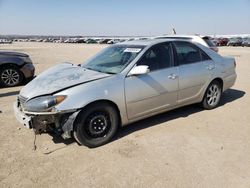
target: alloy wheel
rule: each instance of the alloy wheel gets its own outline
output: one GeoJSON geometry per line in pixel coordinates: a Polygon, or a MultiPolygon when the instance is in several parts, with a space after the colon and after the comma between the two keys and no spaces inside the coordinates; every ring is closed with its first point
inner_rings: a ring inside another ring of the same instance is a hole
{"type": "Polygon", "coordinates": [[[3,70],[3,71],[1,75],[1,79],[3,83],[7,86],[14,86],[19,84],[20,80],[20,74],[16,71],[18,70],[10,69],[7,69],[3,70]]]}
{"type": "Polygon", "coordinates": [[[206,99],[207,97],[207,104],[211,106],[216,106],[218,103],[220,99],[221,94],[221,90],[217,84],[212,84],[209,88],[207,94],[206,99]]]}

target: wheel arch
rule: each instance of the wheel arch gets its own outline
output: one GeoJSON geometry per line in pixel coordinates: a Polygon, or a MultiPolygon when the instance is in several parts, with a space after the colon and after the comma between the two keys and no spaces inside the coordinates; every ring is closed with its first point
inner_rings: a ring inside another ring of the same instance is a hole
{"type": "Polygon", "coordinates": [[[0,65],[0,69],[2,69],[8,67],[12,67],[19,68],[19,66],[17,64],[9,62],[5,62],[7,63],[4,63],[0,65]]]}
{"type": "MultiPolygon", "coordinates": [[[[110,100],[106,99],[98,99],[100,100],[93,101],[89,103],[80,109],[80,112],[83,111],[91,106],[95,104],[101,103],[105,103],[112,106],[116,111],[119,119],[119,126],[123,125],[122,124],[122,120],[120,111],[117,104],[114,102],[110,100]]],[[[79,112],[77,116],[80,114],[79,112]]]]}
{"type": "Polygon", "coordinates": [[[7,65],[13,65],[17,67],[21,67],[25,64],[24,60],[20,57],[16,56],[13,56],[9,57],[1,57],[1,64],[0,66],[7,65]]]}
{"type": "Polygon", "coordinates": [[[224,83],[222,78],[218,77],[214,78],[210,83],[210,84],[215,81],[218,81],[221,86],[222,92],[223,90],[224,83]]]}
{"type": "Polygon", "coordinates": [[[224,83],[222,78],[218,77],[216,77],[209,82],[207,84],[203,89],[202,94],[200,96],[199,101],[202,101],[204,98],[207,90],[209,86],[212,82],[217,81],[220,83],[222,91],[223,91],[223,87],[224,83]]]}
{"type": "Polygon", "coordinates": [[[214,109],[212,108],[218,107],[216,106],[220,103],[218,103],[214,106],[210,107],[212,106],[208,106],[208,104],[205,104],[208,102],[205,102],[206,94],[208,90],[210,85],[214,82],[216,82],[214,81],[218,82],[221,87],[221,94],[223,91],[223,86],[224,82],[223,84],[223,79],[219,77],[217,77],[215,78],[209,82],[208,86],[207,86],[205,91],[203,95],[201,103],[200,103],[203,108],[209,110],[214,109]]]}

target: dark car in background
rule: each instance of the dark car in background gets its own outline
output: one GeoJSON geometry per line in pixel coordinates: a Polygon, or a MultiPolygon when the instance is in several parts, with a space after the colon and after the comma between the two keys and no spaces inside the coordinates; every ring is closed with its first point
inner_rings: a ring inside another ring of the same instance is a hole
{"type": "Polygon", "coordinates": [[[229,41],[229,39],[227,38],[218,38],[217,42],[217,46],[226,46],[229,41]]]}
{"type": "Polygon", "coordinates": [[[96,44],[98,42],[96,40],[92,39],[88,39],[84,42],[86,42],[86,44],[96,44]]]}
{"type": "Polygon", "coordinates": [[[102,39],[98,41],[98,44],[106,44],[112,39],[102,39]]]}
{"type": "Polygon", "coordinates": [[[230,38],[228,44],[227,42],[227,46],[241,46],[243,41],[242,42],[242,38],[240,37],[236,37],[238,38],[230,38]]]}
{"type": "Polygon", "coordinates": [[[250,37],[246,38],[244,38],[242,44],[243,47],[250,47],[250,37]]]}
{"type": "Polygon", "coordinates": [[[10,87],[19,85],[25,81],[27,81],[33,78],[34,77],[35,69],[31,59],[30,59],[29,55],[23,53],[8,51],[0,51],[0,84],[1,86],[10,87]]]}

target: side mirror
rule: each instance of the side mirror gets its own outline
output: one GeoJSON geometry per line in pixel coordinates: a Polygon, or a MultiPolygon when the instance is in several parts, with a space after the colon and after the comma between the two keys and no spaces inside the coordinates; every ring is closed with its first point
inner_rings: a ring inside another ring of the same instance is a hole
{"type": "Polygon", "coordinates": [[[140,66],[136,66],[132,68],[128,75],[128,76],[139,75],[145,74],[149,72],[149,70],[148,66],[144,65],[138,65],[140,66]]]}

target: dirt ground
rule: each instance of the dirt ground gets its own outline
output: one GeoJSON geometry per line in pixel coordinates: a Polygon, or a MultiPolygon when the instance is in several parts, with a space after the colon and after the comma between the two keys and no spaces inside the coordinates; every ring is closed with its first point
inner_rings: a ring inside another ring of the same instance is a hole
{"type": "MultiPolygon", "coordinates": [[[[0,187],[107,187],[151,187],[192,188],[196,187],[221,188],[250,187],[250,62],[250,48],[237,47],[224,47],[219,49],[220,54],[234,56],[237,61],[237,81],[234,87],[223,94],[221,106],[213,110],[205,111],[194,105],[186,107],[156,116],[130,125],[121,129],[115,140],[104,146],[94,149],[89,149],[75,143],[73,139],[67,141],[45,134],[36,137],[37,151],[32,150],[34,137],[33,132],[23,127],[14,118],[12,104],[22,87],[0,88],[0,187]]],[[[34,62],[37,74],[58,63],[68,61],[75,63],[80,63],[104,47],[103,45],[63,44],[39,43],[15,43],[10,45],[0,45],[0,49],[9,49],[28,53],[34,62]]]]}

